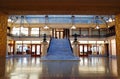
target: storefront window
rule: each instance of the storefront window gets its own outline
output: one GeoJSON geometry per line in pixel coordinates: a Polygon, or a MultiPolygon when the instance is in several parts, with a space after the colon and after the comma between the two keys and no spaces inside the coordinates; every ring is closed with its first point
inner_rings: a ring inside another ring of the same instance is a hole
{"type": "Polygon", "coordinates": [[[39,36],[39,28],[32,28],[31,31],[31,36],[39,36]]]}
{"type": "Polygon", "coordinates": [[[104,41],[79,41],[80,45],[79,43],[79,51],[80,55],[87,55],[87,56],[90,55],[105,55],[108,53],[106,51],[108,47],[105,47],[108,45],[105,45],[104,41]],[[83,53],[84,53],[85,54],[83,54],[83,53]]]}
{"type": "Polygon", "coordinates": [[[28,36],[28,28],[22,28],[24,27],[19,28],[15,28],[15,26],[12,31],[12,34],[16,36],[20,36],[20,35],[24,36],[28,36]]]}
{"type": "Polygon", "coordinates": [[[79,29],[73,29],[72,31],[72,35],[76,34],[79,35],[80,35],[80,33],[79,29]]]}
{"type": "Polygon", "coordinates": [[[23,28],[22,26],[21,31],[21,35],[24,36],[28,36],[28,28],[23,28]]]}
{"type": "Polygon", "coordinates": [[[16,36],[19,36],[20,32],[19,34],[20,30],[21,29],[17,28],[14,27],[12,31],[12,34],[16,36]]]}

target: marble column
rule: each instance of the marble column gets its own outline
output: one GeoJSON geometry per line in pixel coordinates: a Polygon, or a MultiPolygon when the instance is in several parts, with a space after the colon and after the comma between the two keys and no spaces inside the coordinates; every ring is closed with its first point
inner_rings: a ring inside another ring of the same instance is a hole
{"type": "Polygon", "coordinates": [[[109,48],[109,57],[112,57],[112,53],[111,46],[111,40],[108,40],[109,48]]]}
{"type": "Polygon", "coordinates": [[[2,79],[1,76],[2,78],[5,74],[5,60],[6,52],[7,38],[7,15],[6,15],[2,13],[0,13],[0,79],[2,79]]]}
{"type": "Polygon", "coordinates": [[[7,40],[6,49],[6,57],[8,57],[8,51],[9,53],[8,48],[9,50],[8,45],[8,41],[10,40],[7,40]]]}
{"type": "Polygon", "coordinates": [[[92,34],[92,28],[89,28],[89,36],[93,35],[92,34]]]}
{"type": "Polygon", "coordinates": [[[120,14],[118,14],[118,16],[117,14],[115,18],[116,20],[116,28],[115,26],[116,34],[116,49],[117,61],[117,65],[118,67],[117,66],[118,70],[117,68],[118,72],[119,76],[120,74],[120,14]]]}
{"type": "Polygon", "coordinates": [[[28,36],[31,36],[31,27],[28,27],[28,36]]]}

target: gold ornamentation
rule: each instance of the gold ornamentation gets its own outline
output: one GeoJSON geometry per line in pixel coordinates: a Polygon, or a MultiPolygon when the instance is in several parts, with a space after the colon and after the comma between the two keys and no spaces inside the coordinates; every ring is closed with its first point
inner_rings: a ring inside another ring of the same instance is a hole
{"type": "Polygon", "coordinates": [[[7,38],[7,15],[3,14],[0,13],[0,56],[5,56],[6,52],[7,38]]]}

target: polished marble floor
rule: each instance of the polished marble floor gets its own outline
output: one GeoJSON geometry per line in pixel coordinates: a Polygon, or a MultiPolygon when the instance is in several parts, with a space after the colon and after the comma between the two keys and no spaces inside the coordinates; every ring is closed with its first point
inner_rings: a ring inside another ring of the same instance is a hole
{"type": "Polygon", "coordinates": [[[25,57],[18,57],[14,58],[7,58],[6,61],[5,75],[5,79],[120,79],[117,71],[117,63],[116,59],[110,59],[102,57],[82,57],[81,56],[80,61],[73,61],[69,60],[65,61],[48,61],[50,60],[43,61],[39,58],[25,57]]]}

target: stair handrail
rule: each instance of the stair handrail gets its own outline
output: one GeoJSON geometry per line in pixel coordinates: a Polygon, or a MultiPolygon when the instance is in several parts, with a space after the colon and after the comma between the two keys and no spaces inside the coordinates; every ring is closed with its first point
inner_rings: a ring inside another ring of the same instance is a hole
{"type": "Polygon", "coordinates": [[[47,51],[47,54],[50,48],[51,42],[53,38],[51,36],[49,44],[47,51]]]}
{"type": "Polygon", "coordinates": [[[70,46],[70,47],[73,54],[73,49],[71,43],[70,44],[70,39],[68,37],[68,39],[70,46]]]}

